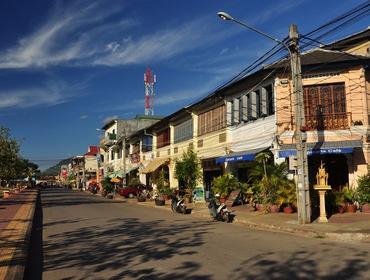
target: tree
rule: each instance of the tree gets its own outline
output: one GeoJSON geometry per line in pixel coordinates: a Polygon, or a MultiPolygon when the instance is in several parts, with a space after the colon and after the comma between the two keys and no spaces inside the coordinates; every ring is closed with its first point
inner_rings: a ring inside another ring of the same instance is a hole
{"type": "Polygon", "coordinates": [[[196,186],[198,182],[198,181],[202,176],[199,159],[197,156],[196,152],[193,151],[193,149],[190,149],[186,152],[184,152],[181,160],[177,160],[175,166],[175,177],[180,181],[185,183],[185,187],[192,193],[196,186]]]}
{"type": "Polygon", "coordinates": [[[19,169],[17,168],[20,164],[19,159],[19,149],[20,147],[18,141],[10,137],[10,129],[0,126],[0,180],[9,180],[15,178],[19,169]]]}

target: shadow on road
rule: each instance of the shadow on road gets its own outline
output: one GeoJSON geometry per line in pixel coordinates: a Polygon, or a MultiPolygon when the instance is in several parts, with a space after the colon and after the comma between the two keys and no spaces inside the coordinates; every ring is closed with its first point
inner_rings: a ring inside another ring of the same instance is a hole
{"type": "Polygon", "coordinates": [[[25,270],[24,280],[37,280],[42,279],[43,267],[43,236],[42,238],[43,232],[43,213],[40,192],[37,198],[31,236],[29,252],[28,253],[28,258],[25,270]]]}
{"type": "Polygon", "coordinates": [[[323,249],[318,247],[316,252],[298,251],[286,256],[274,252],[261,254],[255,256],[241,263],[239,268],[234,271],[232,279],[252,279],[257,280],[274,279],[303,279],[312,280],[321,279],[326,280],[349,279],[367,279],[365,275],[369,269],[369,262],[364,261],[369,258],[369,253],[365,251],[359,252],[346,256],[331,254],[332,261],[322,260],[322,253],[326,251],[330,253],[330,246],[337,246],[337,243],[330,243],[323,249]],[[329,273],[320,273],[324,266],[329,273]]]}
{"type": "Polygon", "coordinates": [[[118,204],[127,203],[124,201],[120,201],[108,199],[102,197],[97,195],[93,195],[88,193],[68,190],[57,188],[52,189],[43,190],[43,194],[46,198],[42,204],[43,208],[49,207],[72,206],[80,205],[99,204],[118,204]],[[71,193],[75,193],[75,196],[71,196],[71,193]]]}
{"type": "Polygon", "coordinates": [[[53,270],[64,269],[72,267],[86,271],[87,275],[80,275],[65,279],[85,279],[97,274],[106,275],[107,279],[123,279],[127,278],[153,279],[211,279],[210,275],[196,274],[201,265],[195,262],[187,261],[180,263],[172,272],[158,271],[158,261],[167,260],[177,256],[191,256],[197,253],[196,248],[204,243],[203,236],[211,228],[208,222],[193,221],[187,225],[182,222],[171,225],[162,220],[144,221],[134,218],[112,219],[101,226],[84,227],[79,229],[56,234],[49,236],[54,241],[44,243],[45,251],[53,252],[53,257],[45,260],[44,265],[44,270],[53,270]]]}

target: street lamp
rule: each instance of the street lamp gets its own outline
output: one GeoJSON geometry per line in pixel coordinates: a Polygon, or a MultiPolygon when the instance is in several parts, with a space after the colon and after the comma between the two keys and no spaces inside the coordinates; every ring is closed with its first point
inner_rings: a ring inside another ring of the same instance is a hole
{"type": "Polygon", "coordinates": [[[295,130],[294,134],[296,143],[297,157],[297,172],[298,178],[297,182],[298,202],[298,221],[303,224],[311,222],[311,215],[308,179],[308,167],[307,156],[306,135],[304,130],[305,126],[304,104],[300,57],[298,45],[298,37],[297,26],[293,25],[290,26],[289,34],[290,42],[290,48],[286,43],[240,21],[234,18],[226,12],[218,12],[217,15],[223,20],[230,20],[269,39],[283,46],[289,52],[291,67],[291,77],[293,84],[295,99],[295,130]]]}
{"type": "Polygon", "coordinates": [[[289,55],[291,55],[291,51],[289,47],[282,41],[267,34],[259,30],[240,21],[232,17],[232,16],[225,12],[218,12],[217,15],[223,20],[230,20],[235,22],[242,26],[255,32],[276,42],[280,44],[284,47],[286,48],[286,49],[289,53],[289,55]]]}

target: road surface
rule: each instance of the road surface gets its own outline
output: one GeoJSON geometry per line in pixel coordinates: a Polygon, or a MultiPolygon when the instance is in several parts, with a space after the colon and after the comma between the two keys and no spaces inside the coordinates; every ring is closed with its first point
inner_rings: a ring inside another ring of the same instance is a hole
{"type": "Polygon", "coordinates": [[[338,243],[321,239],[311,239],[280,233],[252,230],[241,225],[227,224],[172,213],[165,210],[110,200],[84,193],[60,189],[42,190],[41,199],[41,207],[38,207],[32,239],[32,258],[28,267],[26,279],[178,279],[298,279],[370,279],[370,244],[354,244],[338,243]]]}

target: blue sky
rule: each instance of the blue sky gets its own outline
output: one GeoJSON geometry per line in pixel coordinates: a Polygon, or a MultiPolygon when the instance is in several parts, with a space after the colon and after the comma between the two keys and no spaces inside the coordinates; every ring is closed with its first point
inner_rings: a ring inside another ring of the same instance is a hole
{"type": "MultiPolygon", "coordinates": [[[[285,38],[290,23],[297,24],[300,32],[305,33],[346,11],[362,2],[353,0],[340,1],[334,0],[283,0],[279,1],[259,0],[201,0],[174,1],[166,0],[109,0],[61,1],[41,0],[25,1],[1,0],[0,6],[0,124],[10,128],[13,135],[21,141],[23,156],[36,162],[43,168],[54,164],[61,159],[85,152],[88,145],[97,144],[99,134],[95,129],[101,127],[105,120],[113,117],[131,118],[144,112],[144,95],[143,74],[147,66],[151,67],[157,76],[155,114],[167,115],[203,96],[232,77],[275,44],[231,22],[222,21],[215,15],[219,11],[224,11],[279,38],[285,38]]],[[[367,27],[369,21],[365,19],[348,27],[325,41],[330,41],[344,35],[359,31],[367,27]]]]}

